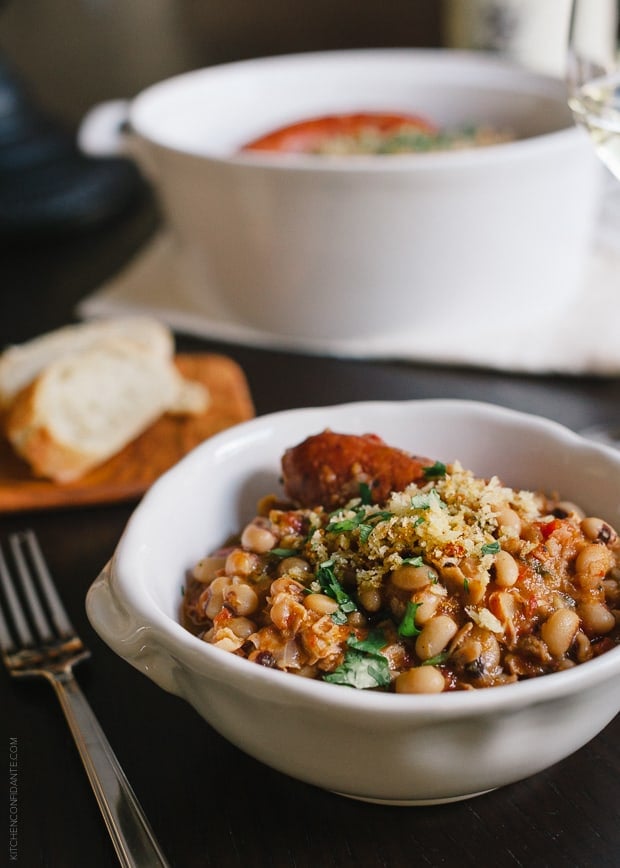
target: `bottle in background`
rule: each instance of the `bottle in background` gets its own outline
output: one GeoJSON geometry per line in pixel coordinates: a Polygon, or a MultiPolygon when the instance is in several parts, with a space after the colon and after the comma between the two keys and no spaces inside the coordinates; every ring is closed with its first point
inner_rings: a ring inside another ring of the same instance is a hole
{"type": "MultiPolygon", "coordinates": [[[[566,74],[568,34],[572,0],[442,0],[442,29],[444,46],[449,48],[492,51],[505,56],[539,72],[563,78],[566,74]]],[[[605,41],[613,30],[616,13],[616,0],[590,0],[588,7],[590,38],[593,42],[605,41]]]]}

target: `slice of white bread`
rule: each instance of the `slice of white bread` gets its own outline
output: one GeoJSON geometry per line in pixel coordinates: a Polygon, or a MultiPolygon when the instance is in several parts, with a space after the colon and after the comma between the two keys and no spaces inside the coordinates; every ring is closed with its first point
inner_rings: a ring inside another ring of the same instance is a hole
{"type": "Polygon", "coordinates": [[[165,325],[154,318],[143,316],[128,316],[98,320],[66,326],[39,336],[27,342],[7,347],[0,357],[0,409],[8,407],[17,394],[37,377],[49,364],[66,355],[88,349],[96,343],[120,337],[130,340],[148,353],[163,359],[172,359],[174,354],[174,338],[171,332],[165,325]]]}
{"type": "MultiPolygon", "coordinates": [[[[152,352],[125,337],[108,337],[84,349],[63,355],[48,364],[34,380],[14,398],[6,417],[6,433],[15,450],[30,464],[35,474],[63,483],[74,481],[118,452],[164,413],[178,406],[179,396],[185,394],[185,382],[168,356],[152,352]]],[[[194,391],[190,383],[190,399],[194,391]]]]}

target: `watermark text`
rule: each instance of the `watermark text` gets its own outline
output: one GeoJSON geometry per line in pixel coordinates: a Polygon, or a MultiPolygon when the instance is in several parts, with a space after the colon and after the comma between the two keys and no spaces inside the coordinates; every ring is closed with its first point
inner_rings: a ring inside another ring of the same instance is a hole
{"type": "Polygon", "coordinates": [[[8,754],[8,852],[9,862],[18,862],[18,833],[19,825],[18,821],[19,811],[19,772],[18,741],[17,737],[9,737],[8,754]]]}

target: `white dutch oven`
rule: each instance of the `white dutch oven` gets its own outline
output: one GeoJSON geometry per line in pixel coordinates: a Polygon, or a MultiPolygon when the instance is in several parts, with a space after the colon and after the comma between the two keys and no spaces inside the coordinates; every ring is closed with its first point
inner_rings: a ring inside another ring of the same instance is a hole
{"type": "MultiPolygon", "coordinates": [[[[215,297],[238,321],[275,334],[308,337],[358,337],[416,329],[468,323],[481,317],[507,328],[525,324],[532,317],[550,316],[577,294],[598,206],[601,169],[583,132],[573,127],[563,83],[480,54],[445,51],[388,49],[312,53],[242,61],[189,72],[148,88],[129,104],[130,148],[157,190],[167,222],[176,237],[183,278],[196,296],[215,297]],[[467,151],[391,156],[330,157],[271,154],[239,154],[239,148],[254,137],[290,122],[328,113],[372,110],[410,111],[444,126],[482,122],[511,129],[519,140],[467,151]]],[[[88,150],[100,148],[101,115],[96,112],[83,125],[81,141],[88,150]]]]}

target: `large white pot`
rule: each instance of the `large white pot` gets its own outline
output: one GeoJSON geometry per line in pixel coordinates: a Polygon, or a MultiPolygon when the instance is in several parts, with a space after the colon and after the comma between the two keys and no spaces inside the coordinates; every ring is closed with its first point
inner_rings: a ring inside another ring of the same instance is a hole
{"type": "Polygon", "coordinates": [[[238,320],[271,333],[307,337],[355,337],[400,331],[410,323],[412,331],[487,319],[490,326],[509,328],[525,325],[531,317],[548,316],[572,300],[579,288],[598,206],[601,169],[586,138],[572,123],[563,83],[479,53],[390,49],[311,53],[244,61],[193,71],[150,87],[130,103],[131,149],[157,189],[167,220],[176,236],[183,277],[196,296],[214,297],[238,320]],[[334,112],[384,109],[419,113],[443,126],[483,122],[512,129],[518,141],[458,152],[390,156],[338,157],[238,153],[241,146],[255,136],[296,120],[334,112]]]}

